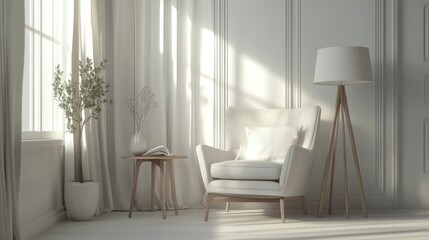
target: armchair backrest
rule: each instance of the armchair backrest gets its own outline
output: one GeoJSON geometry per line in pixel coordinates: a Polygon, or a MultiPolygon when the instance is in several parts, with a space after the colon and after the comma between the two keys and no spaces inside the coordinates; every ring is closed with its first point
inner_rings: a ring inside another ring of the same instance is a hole
{"type": "Polygon", "coordinates": [[[320,115],[320,106],[313,106],[299,109],[253,109],[233,107],[228,107],[226,114],[226,124],[225,143],[226,150],[236,150],[240,148],[240,145],[245,145],[247,141],[245,130],[245,127],[270,127],[291,126],[302,127],[297,145],[307,149],[312,150],[314,145],[316,135],[319,123],[320,115]]]}

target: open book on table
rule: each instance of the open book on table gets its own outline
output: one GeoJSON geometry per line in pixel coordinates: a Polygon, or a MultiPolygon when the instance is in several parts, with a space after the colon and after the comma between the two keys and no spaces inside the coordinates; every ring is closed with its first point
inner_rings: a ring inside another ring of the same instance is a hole
{"type": "Polygon", "coordinates": [[[158,146],[153,148],[144,153],[143,156],[157,156],[161,155],[166,156],[170,156],[171,154],[168,149],[168,148],[162,145],[160,145],[158,146]]]}

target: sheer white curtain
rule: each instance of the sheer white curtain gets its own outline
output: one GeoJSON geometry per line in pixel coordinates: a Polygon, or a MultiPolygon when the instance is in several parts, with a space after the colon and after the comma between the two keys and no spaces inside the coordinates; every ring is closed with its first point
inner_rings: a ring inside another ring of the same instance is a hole
{"type": "Polygon", "coordinates": [[[20,239],[20,231],[18,215],[18,201],[21,154],[21,115],[23,67],[24,63],[24,0],[0,0],[0,239],[9,240],[16,240],[20,239]]]}
{"type": "MultiPolygon", "coordinates": [[[[174,166],[178,203],[181,208],[201,206],[203,192],[195,152],[195,144],[202,143],[213,144],[214,84],[214,0],[165,0],[125,1],[113,0],[114,45],[115,119],[116,181],[115,197],[117,209],[125,209],[129,207],[133,163],[128,160],[122,160],[121,156],[129,154],[129,141],[134,131],[133,124],[126,107],[126,99],[133,91],[146,85],[150,85],[155,93],[159,106],[144,130],[145,137],[149,147],[164,144],[174,153],[188,156],[188,159],[175,161],[174,166]]],[[[144,164],[140,172],[136,201],[137,208],[150,208],[150,168],[144,164]]],[[[159,186],[156,191],[157,206],[160,207],[159,186]]],[[[173,206],[171,197],[168,198],[168,208],[173,206]]]]}
{"type": "MultiPolygon", "coordinates": [[[[83,139],[82,150],[84,177],[85,180],[93,180],[99,184],[100,194],[100,200],[99,207],[97,214],[114,210],[112,187],[110,176],[110,172],[109,161],[107,151],[107,146],[106,105],[100,105],[103,110],[99,115],[98,121],[91,120],[85,128],[85,133],[83,139]]],[[[88,57],[92,59],[97,66],[105,57],[105,19],[105,0],[97,0],[85,1],[75,0],[74,5],[74,13],[75,19],[73,27],[75,40],[72,46],[72,69],[74,64],[74,74],[77,74],[77,63],[80,58],[83,62],[88,57]]],[[[66,182],[72,175],[70,172],[74,171],[73,164],[66,164],[66,182]]],[[[72,144],[66,144],[66,148],[72,148],[72,144]]],[[[68,161],[73,161],[73,157],[65,160],[68,161]]],[[[71,151],[66,149],[67,153],[71,151]]],[[[108,68],[113,66],[108,65],[108,68]]]]}
{"type": "MultiPolygon", "coordinates": [[[[92,179],[99,183],[100,191],[100,203],[98,213],[109,212],[115,209],[114,208],[112,186],[110,178],[110,169],[107,151],[107,127],[106,123],[107,117],[107,106],[102,105],[103,110],[99,116],[98,121],[92,121],[86,130],[86,135],[88,148],[89,170],[90,179],[92,179]]],[[[90,22],[90,29],[92,40],[88,42],[92,44],[92,58],[98,65],[105,57],[105,33],[106,29],[105,22],[105,0],[92,0],[90,5],[89,3],[87,7],[91,9],[90,13],[91,17],[87,23],[90,22]]],[[[112,67],[110,64],[108,67],[112,67]]]]}

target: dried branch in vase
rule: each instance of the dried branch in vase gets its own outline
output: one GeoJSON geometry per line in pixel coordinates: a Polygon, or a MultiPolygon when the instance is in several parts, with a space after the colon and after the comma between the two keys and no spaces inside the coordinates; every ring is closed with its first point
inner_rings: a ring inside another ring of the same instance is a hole
{"type": "Polygon", "coordinates": [[[130,113],[133,118],[135,122],[136,129],[138,132],[142,132],[144,127],[150,118],[153,112],[158,106],[155,95],[152,92],[150,86],[146,86],[137,90],[134,95],[130,95],[128,99],[127,105],[130,111],[130,113]]]}

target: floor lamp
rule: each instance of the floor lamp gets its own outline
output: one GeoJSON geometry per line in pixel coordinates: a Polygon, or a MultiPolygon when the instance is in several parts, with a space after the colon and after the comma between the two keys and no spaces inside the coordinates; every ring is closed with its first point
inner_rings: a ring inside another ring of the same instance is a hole
{"type": "Polygon", "coordinates": [[[345,85],[354,84],[362,84],[372,82],[372,73],[369,53],[369,49],[365,47],[349,46],[345,47],[333,47],[318,49],[315,71],[314,83],[324,85],[337,85],[337,96],[335,108],[335,112],[330,133],[329,147],[325,163],[319,202],[318,212],[317,216],[321,217],[323,210],[323,200],[328,179],[330,179],[329,214],[332,214],[332,202],[335,159],[340,124],[342,128],[342,152],[344,164],[344,185],[346,218],[349,219],[348,179],[347,175],[346,142],[346,136],[345,132],[347,127],[348,134],[350,141],[354,165],[359,186],[361,205],[364,217],[368,216],[361,174],[358,159],[355,140],[351,122],[345,89],[345,85]]]}

